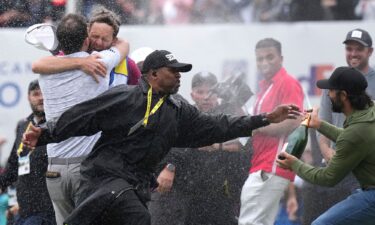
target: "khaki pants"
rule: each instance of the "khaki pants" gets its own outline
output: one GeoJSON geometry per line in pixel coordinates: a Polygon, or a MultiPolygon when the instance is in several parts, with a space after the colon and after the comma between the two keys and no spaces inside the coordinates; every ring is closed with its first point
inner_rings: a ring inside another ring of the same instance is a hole
{"type": "Polygon", "coordinates": [[[262,171],[258,171],[250,174],[245,183],[242,189],[241,196],[241,205],[239,221],[239,225],[273,225],[279,208],[279,204],[280,200],[284,194],[285,189],[287,188],[290,181],[284,178],[268,173],[262,171]]]}
{"type": "Polygon", "coordinates": [[[57,164],[48,164],[48,171],[57,172],[61,175],[58,177],[50,178],[46,177],[47,184],[47,188],[49,192],[53,205],[55,211],[56,221],[58,225],[61,225],[67,217],[73,210],[75,207],[79,197],[80,181],[80,163],[68,164],[63,165],[57,164]]]}

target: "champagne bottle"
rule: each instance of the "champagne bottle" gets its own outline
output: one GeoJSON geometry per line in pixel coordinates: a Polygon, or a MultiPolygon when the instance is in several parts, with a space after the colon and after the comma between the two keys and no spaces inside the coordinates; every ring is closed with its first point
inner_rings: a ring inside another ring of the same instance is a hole
{"type": "MultiPolygon", "coordinates": [[[[311,117],[310,113],[308,115],[305,119],[300,125],[300,126],[295,129],[288,137],[287,141],[284,145],[283,148],[288,153],[298,158],[300,158],[302,155],[306,147],[308,140],[308,128],[311,117]]],[[[286,157],[279,156],[279,159],[283,160],[286,157]]]]}

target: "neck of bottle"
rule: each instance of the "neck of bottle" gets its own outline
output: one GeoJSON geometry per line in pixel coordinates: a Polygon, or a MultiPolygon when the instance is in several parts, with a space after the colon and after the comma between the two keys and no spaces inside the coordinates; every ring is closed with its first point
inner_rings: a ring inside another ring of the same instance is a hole
{"type": "Polygon", "coordinates": [[[301,123],[302,127],[303,126],[309,127],[310,119],[311,119],[311,115],[308,115],[301,123]]]}

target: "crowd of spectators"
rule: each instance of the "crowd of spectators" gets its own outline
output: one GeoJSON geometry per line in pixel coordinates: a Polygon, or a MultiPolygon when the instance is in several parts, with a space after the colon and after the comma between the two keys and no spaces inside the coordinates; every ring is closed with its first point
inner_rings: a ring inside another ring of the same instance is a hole
{"type": "Polygon", "coordinates": [[[189,24],[212,23],[242,23],[263,22],[286,21],[292,22],[297,21],[348,20],[366,20],[375,19],[375,0],[76,0],[72,1],[66,0],[0,0],[0,27],[26,27],[36,23],[47,22],[54,22],[59,20],[65,12],[69,3],[76,4],[76,8],[86,16],[90,16],[90,12],[98,5],[102,5],[120,15],[122,24],[189,24]]]}

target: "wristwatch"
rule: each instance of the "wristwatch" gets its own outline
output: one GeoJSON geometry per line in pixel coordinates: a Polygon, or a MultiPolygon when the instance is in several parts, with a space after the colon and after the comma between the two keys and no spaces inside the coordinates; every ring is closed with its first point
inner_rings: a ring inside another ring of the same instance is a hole
{"type": "Polygon", "coordinates": [[[169,162],[166,166],[166,169],[171,172],[175,172],[176,167],[175,169],[175,167],[176,166],[170,163],[169,162]]]}

